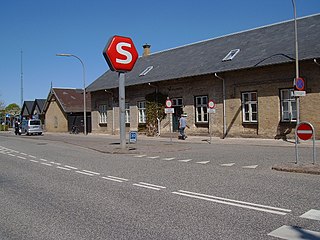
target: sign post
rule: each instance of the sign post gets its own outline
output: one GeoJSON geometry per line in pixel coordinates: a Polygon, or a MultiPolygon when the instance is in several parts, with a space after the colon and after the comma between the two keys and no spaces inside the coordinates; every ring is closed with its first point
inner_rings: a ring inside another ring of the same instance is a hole
{"type": "Polygon", "coordinates": [[[109,40],[106,46],[103,51],[103,55],[108,64],[111,71],[118,71],[119,89],[119,102],[120,138],[120,145],[123,150],[126,146],[125,121],[125,72],[131,71],[134,65],[138,58],[138,53],[131,39],[127,37],[117,36],[112,36],[109,40]]]}
{"type": "MultiPolygon", "coordinates": [[[[216,112],[215,107],[216,105],[214,101],[212,100],[211,99],[208,103],[208,107],[209,119],[211,120],[212,118],[211,113],[215,113],[216,112]]],[[[211,144],[212,138],[212,131],[211,126],[210,128],[211,122],[209,126],[209,131],[210,139],[209,144],[211,144]]]]}
{"type": "Polygon", "coordinates": [[[174,112],[174,108],[172,108],[172,102],[169,98],[166,100],[166,104],[165,113],[169,115],[169,120],[170,126],[169,124],[170,130],[170,142],[172,145],[172,115],[174,112]]]}
{"type": "Polygon", "coordinates": [[[300,122],[297,126],[295,130],[295,145],[296,159],[296,163],[295,161],[296,165],[298,161],[298,138],[305,141],[311,139],[309,138],[313,138],[313,164],[315,164],[316,155],[315,140],[315,131],[313,126],[311,123],[307,122],[303,121],[305,122],[300,122]]]}

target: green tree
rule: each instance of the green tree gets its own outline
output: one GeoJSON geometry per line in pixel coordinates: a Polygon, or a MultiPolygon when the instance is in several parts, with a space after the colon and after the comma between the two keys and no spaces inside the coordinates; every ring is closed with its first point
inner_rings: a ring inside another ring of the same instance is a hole
{"type": "Polygon", "coordinates": [[[20,115],[20,111],[21,111],[20,107],[15,103],[11,103],[13,104],[9,104],[5,109],[5,112],[8,113],[13,116],[20,115]]]}

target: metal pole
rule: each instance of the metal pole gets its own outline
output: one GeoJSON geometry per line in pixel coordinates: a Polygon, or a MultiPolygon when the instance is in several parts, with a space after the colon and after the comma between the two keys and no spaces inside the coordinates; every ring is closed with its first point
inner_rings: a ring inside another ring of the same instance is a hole
{"type": "Polygon", "coordinates": [[[170,142],[172,145],[172,113],[169,113],[170,119],[170,142]]]}
{"type": "MultiPolygon", "coordinates": [[[[296,74],[296,78],[295,82],[299,77],[299,65],[298,48],[298,41],[297,24],[297,20],[296,7],[295,0],[292,0],[293,7],[294,13],[294,20],[295,38],[295,56],[296,74]]],[[[300,100],[298,96],[297,99],[297,126],[300,122],[300,100]]]]}
{"type": "Polygon", "coordinates": [[[298,141],[297,132],[298,124],[295,130],[295,151],[296,159],[295,164],[299,163],[298,162],[298,141]]]}
{"type": "Polygon", "coordinates": [[[121,149],[125,149],[126,148],[126,144],[125,125],[125,73],[123,73],[119,72],[119,110],[120,128],[120,143],[121,149]]]}

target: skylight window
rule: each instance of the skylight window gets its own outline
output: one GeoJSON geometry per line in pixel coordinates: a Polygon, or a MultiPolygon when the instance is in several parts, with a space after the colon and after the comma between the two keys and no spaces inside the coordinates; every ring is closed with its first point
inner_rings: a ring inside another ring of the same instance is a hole
{"type": "Polygon", "coordinates": [[[222,61],[230,61],[239,53],[240,49],[234,49],[232,50],[224,57],[222,61]]]}
{"type": "Polygon", "coordinates": [[[153,69],[153,66],[148,66],[146,69],[139,74],[140,78],[142,76],[144,76],[148,73],[153,69]]]}

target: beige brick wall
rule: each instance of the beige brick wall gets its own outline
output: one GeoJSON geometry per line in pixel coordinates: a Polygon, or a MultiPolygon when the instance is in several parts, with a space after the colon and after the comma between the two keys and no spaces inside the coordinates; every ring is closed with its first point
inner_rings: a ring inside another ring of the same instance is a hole
{"type": "MultiPolygon", "coordinates": [[[[294,63],[290,63],[279,66],[271,66],[252,69],[222,73],[218,76],[225,78],[226,94],[226,115],[227,137],[250,137],[273,138],[281,138],[285,136],[293,138],[295,123],[285,123],[281,122],[280,109],[280,89],[289,88],[293,88],[293,79],[295,75],[295,67],[294,63]],[[258,100],[258,123],[254,124],[243,124],[242,117],[241,93],[252,91],[257,92],[258,100]]],[[[223,109],[222,80],[212,75],[200,76],[154,83],[152,85],[158,87],[158,91],[169,96],[171,98],[183,98],[183,112],[188,114],[187,122],[190,127],[186,133],[190,135],[204,135],[209,136],[210,131],[213,136],[222,137],[223,133],[223,109]],[[214,100],[216,104],[216,113],[210,114],[209,124],[196,124],[195,119],[195,96],[201,96],[203,95],[208,96],[208,100],[214,100]]],[[[300,97],[300,111],[301,121],[310,121],[315,127],[319,138],[320,120],[320,68],[311,61],[308,62],[300,62],[300,75],[306,79],[307,87],[307,97],[300,97]]],[[[119,133],[119,115],[117,95],[117,89],[114,89],[114,112],[112,109],[112,102],[111,95],[101,91],[92,94],[92,102],[93,106],[92,119],[92,129],[96,132],[106,132],[111,134],[112,130],[112,126],[114,126],[115,133],[119,133]],[[107,102],[109,106],[107,126],[100,126],[95,119],[98,117],[97,104],[104,101],[107,102]],[[114,113],[114,122],[112,125],[112,113],[114,113]]],[[[155,88],[143,83],[142,85],[126,87],[126,100],[130,105],[130,126],[127,130],[138,130],[138,114],[137,101],[144,100],[145,95],[155,91],[155,88]]],[[[161,133],[165,134],[170,132],[169,115],[161,123],[161,133]]]]}
{"type": "Polygon", "coordinates": [[[51,132],[67,132],[68,130],[68,125],[66,117],[61,110],[61,109],[57,103],[57,102],[53,100],[51,101],[46,113],[45,126],[46,131],[51,132]]]}

